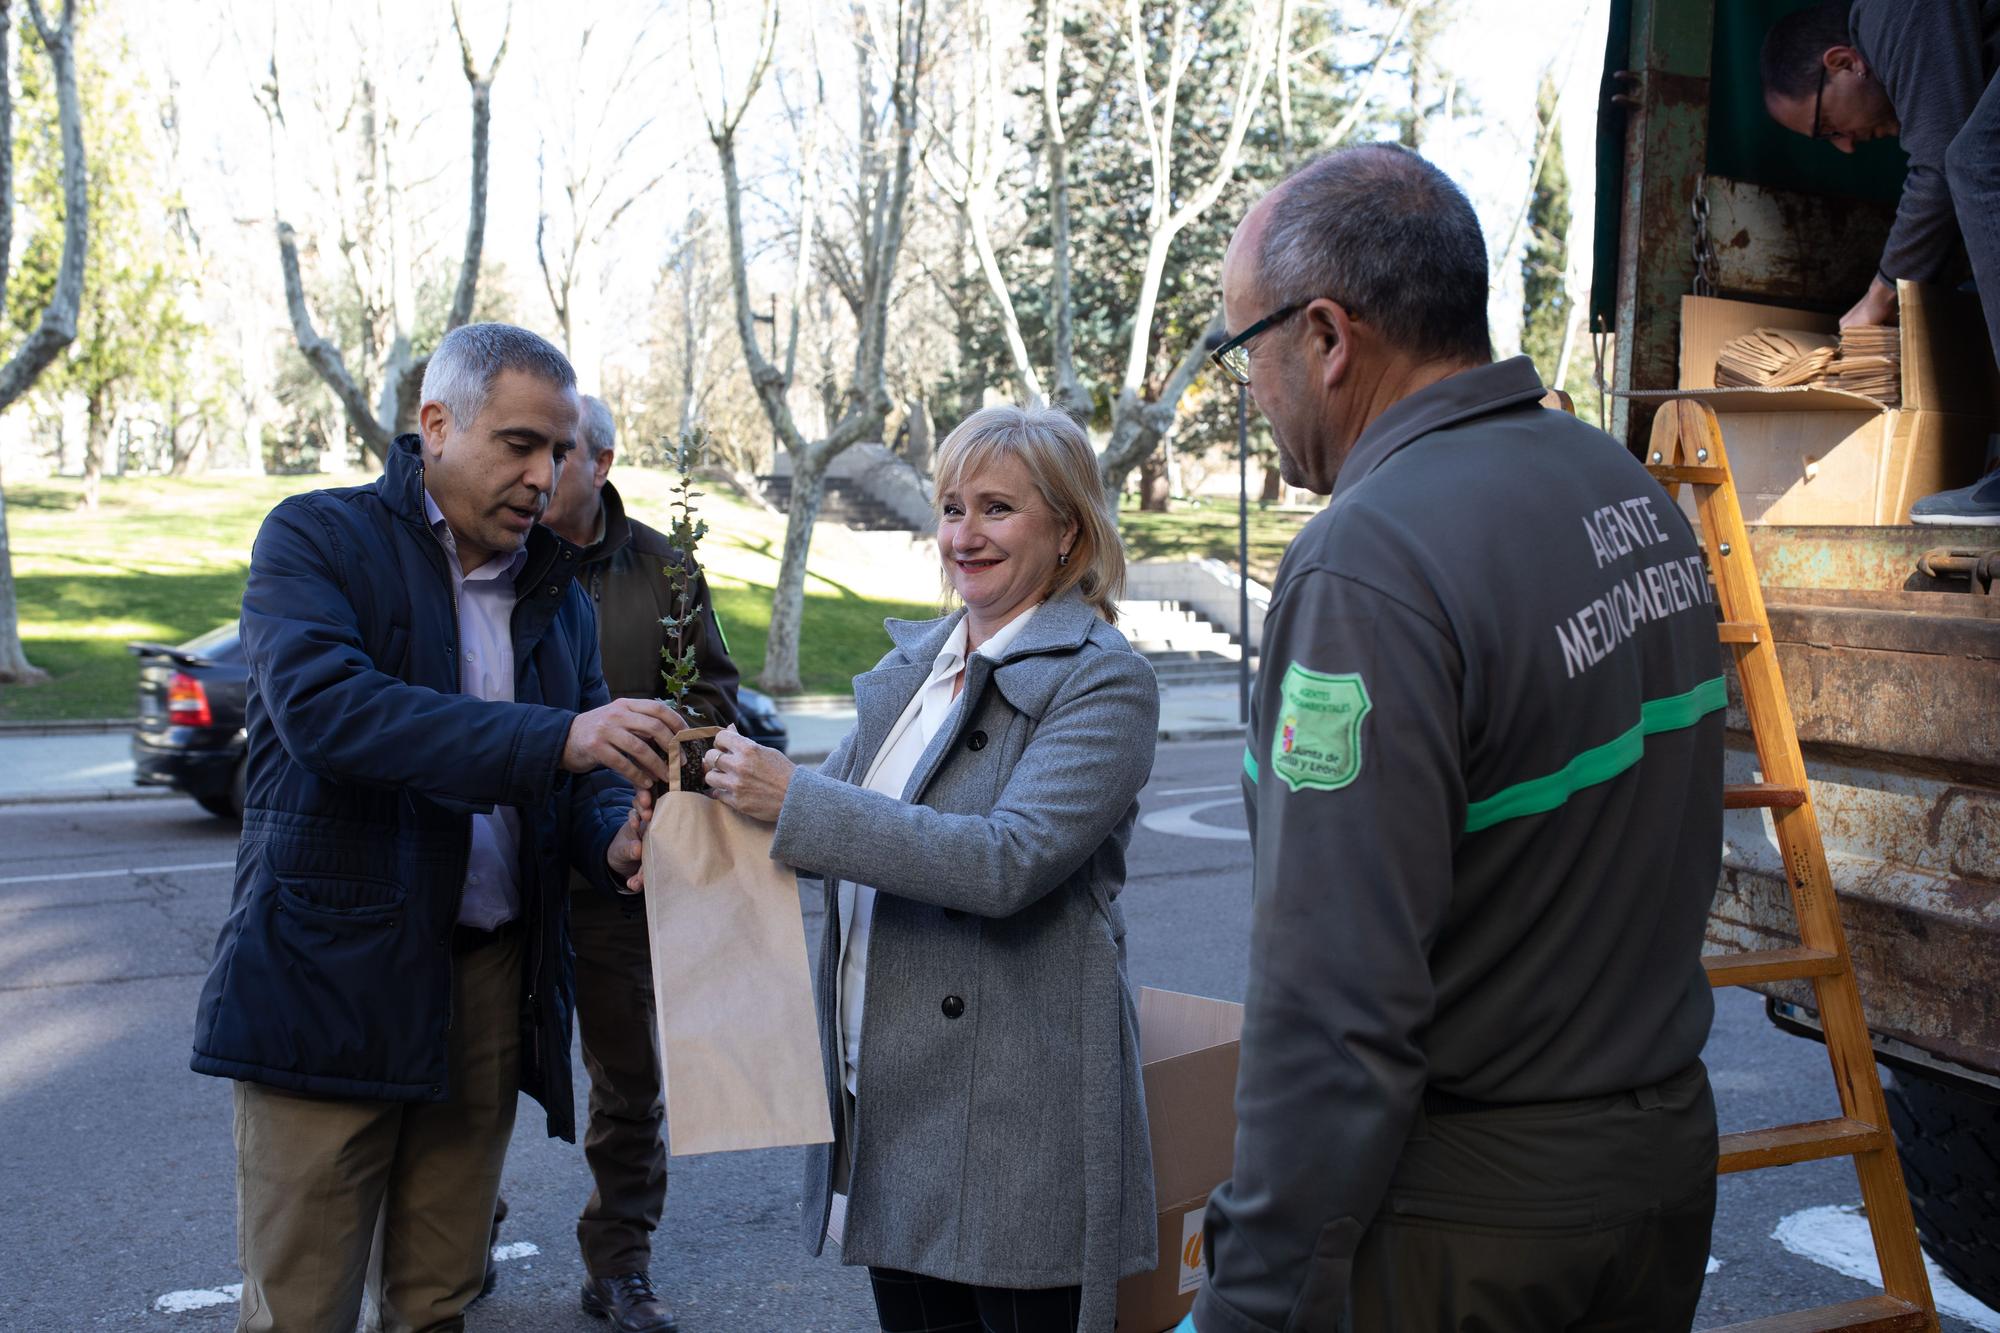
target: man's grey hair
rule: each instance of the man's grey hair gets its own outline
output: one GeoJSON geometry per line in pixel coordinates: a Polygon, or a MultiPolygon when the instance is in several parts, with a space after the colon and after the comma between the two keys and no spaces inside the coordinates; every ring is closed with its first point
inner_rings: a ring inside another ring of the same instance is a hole
{"type": "Polygon", "coordinates": [[[581,400],[583,409],[580,441],[585,447],[589,458],[594,461],[606,451],[615,448],[617,427],[608,405],[599,397],[584,395],[581,400]]]}
{"type": "Polygon", "coordinates": [[[575,389],[576,373],[565,355],[548,341],[531,331],[501,323],[479,323],[460,326],[446,334],[430,357],[421,385],[421,401],[442,403],[456,427],[463,428],[475,421],[486,404],[488,393],[502,371],[513,370],[533,375],[560,388],[575,389]]]}
{"type": "Polygon", "coordinates": [[[1337,150],[1308,164],[1282,183],[1269,203],[1258,268],[1261,287],[1273,307],[1325,298],[1338,302],[1352,317],[1370,323],[1391,344],[1425,359],[1492,360],[1487,318],[1488,280],[1484,239],[1474,210],[1462,190],[1434,165],[1400,145],[1384,143],[1337,150]]]}

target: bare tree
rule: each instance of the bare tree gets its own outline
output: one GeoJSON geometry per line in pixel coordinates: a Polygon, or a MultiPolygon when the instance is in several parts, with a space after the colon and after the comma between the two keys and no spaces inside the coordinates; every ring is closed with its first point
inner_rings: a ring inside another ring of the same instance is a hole
{"type": "MultiPolygon", "coordinates": [[[[349,369],[339,348],[319,333],[309,308],[301,272],[297,234],[279,204],[276,231],[288,312],[299,351],[340,401],[350,426],[371,456],[384,461],[397,433],[413,423],[427,357],[418,355],[411,340],[416,321],[415,247],[407,238],[410,225],[388,155],[380,85],[364,71],[356,100],[366,160],[365,191],[379,190],[390,240],[383,274],[374,273],[375,259],[355,237],[343,233],[340,246],[363,292],[387,286],[388,335],[366,370],[380,391],[374,404],[349,369]]],[[[469,215],[459,272],[445,324],[446,332],[469,321],[476,296],[486,219],[492,83],[506,54],[512,18],[511,3],[494,56],[483,67],[476,61],[458,0],[452,0],[452,17],[471,103],[471,177],[469,215]]],[[[275,44],[266,81],[258,97],[271,124],[274,164],[285,128],[275,44]]]]}
{"type": "MultiPolygon", "coordinates": [[[[551,216],[548,185],[550,136],[544,131],[537,153],[537,196],[536,254],[545,289],[562,334],[565,351],[574,355],[575,292],[587,247],[607,235],[636,203],[654,190],[675,164],[635,150],[658,117],[650,113],[624,128],[613,125],[616,114],[650,100],[641,91],[658,62],[649,52],[648,21],[635,33],[612,37],[619,49],[611,78],[563,100],[573,114],[560,124],[554,151],[559,214],[551,216]],[[582,108],[592,105],[597,109],[587,120],[582,108]]],[[[589,69],[599,24],[584,25],[577,42],[574,65],[580,76],[589,69]]]]}
{"type": "MultiPolygon", "coordinates": [[[[861,129],[855,188],[849,199],[858,235],[855,255],[830,249],[821,257],[853,314],[857,329],[851,381],[842,392],[822,381],[830,424],[819,439],[807,439],[789,404],[816,250],[820,208],[819,135],[824,124],[825,90],[816,66],[809,76],[816,89],[802,116],[794,265],[782,367],[759,350],[750,287],[737,140],[744,115],[771,67],[778,26],[777,0],[764,0],[753,67],[741,97],[732,104],[725,87],[712,106],[706,96],[702,105],[721,170],[738,336],[766,417],[792,461],[793,486],[760,686],[778,694],[801,689],[798,654],[807,558],[828,465],[845,447],[880,434],[891,405],[884,372],[888,313],[907,214],[918,122],[916,86],[924,63],[926,0],[895,0],[893,33],[879,32],[861,3],[854,6],[861,129]],[[872,95],[877,65],[891,62],[885,112],[877,113],[872,95]]],[[[723,64],[715,0],[708,0],[708,15],[718,68],[723,64]]],[[[822,315],[820,333],[827,336],[830,325],[822,315]]]]}
{"type": "Polygon", "coordinates": [[[1045,396],[993,243],[992,212],[1007,163],[1007,142],[1001,55],[988,4],[975,0],[970,6],[972,47],[943,126],[935,127],[931,143],[921,161],[954,208],[1000,317],[1002,329],[1022,397],[1033,402],[1045,396]]]}
{"type": "MultiPolygon", "coordinates": [[[[1162,377],[1154,368],[1154,314],[1175,238],[1216,203],[1234,176],[1246,137],[1277,59],[1278,0],[1238,0],[1248,11],[1245,44],[1233,79],[1228,128],[1207,177],[1192,185],[1179,179],[1179,156],[1187,146],[1176,122],[1182,80],[1199,52],[1202,32],[1192,3],[1174,0],[1162,51],[1148,37],[1140,0],[1124,0],[1123,19],[1142,153],[1151,183],[1146,229],[1146,252],[1124,370],[1114,404],[1111,431],[1099,457],[1101,480],[1114,502],[1129,472],[1171,435],[1186,391],[1203,366],[1210,340],[1224,327],[1219,310],[1162,377]]],[[[1062,55],[1060,0],[1044,0],[1044,127],[1051,145],[1051,186],[1055,217],[1052,302],[1058,394],[1061,401],[1081,392],[1072,345],[1073,303],[1067,287],[1071,268],[1067,219],[1068,169],[1058,89],[1062,55]]]]}
{"type": "MultiPolygon", "coordinates": [[[[39,0],[27,0],[29,14],[55,73],[63,164],[64,239],[56,285],[35,329],[0,370],[0,412],[17,400],[75,337],[82,296],[88,237],[87,174],[75,56],[76,0],[64,0],[57,22],[50,25],[39,0]]],[[[0,0],[0,316],[4,316],[16,199],[13,159],[12,84],[8,47],[13,21],[11,0],[0,0]]],[[[4,493],[0,491],[0,684],[25,684],[46,680],[46,674],[28,663],[18,631],[18,611],[6,523],[4,493]]]]}

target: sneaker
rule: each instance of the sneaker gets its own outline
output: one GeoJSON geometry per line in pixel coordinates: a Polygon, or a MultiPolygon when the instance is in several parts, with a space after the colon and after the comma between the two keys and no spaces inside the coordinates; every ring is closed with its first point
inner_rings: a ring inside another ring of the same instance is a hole
{"type": "Polygon", "coordinates": [[[1911,523],[1924,525],[2000,526],[2000,470],[1995,470],[1970,486],[1944,491],[1918,500],[1911,508],[1911,523]]]}
{"type": "Polygon", "coordinates": [[[585,1281],[581,1295],[581,1308],[587,1314],[607,1320],[617,1333],[676,1333],[677,1323],[654,1290],[649,1275],[639,1272],[599,1278],[593,1276],[585,1281]]]}

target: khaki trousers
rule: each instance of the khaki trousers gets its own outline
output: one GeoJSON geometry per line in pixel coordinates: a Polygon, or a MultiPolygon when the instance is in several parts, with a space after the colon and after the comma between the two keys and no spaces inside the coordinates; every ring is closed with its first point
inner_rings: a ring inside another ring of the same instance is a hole
{"type": "Polygon", "coordinates": [[[584,1062],[589,1076],[588,1123],[582,1146],[595,1185],[578,1221],[577,1236],[585,1268],[594,1278],[649,1271],[652,1235],[661,1219],[668,1187],[667,1157],[662,1138],[664,1108],[647,918],[642,897],[614,897],[585,884],[572,887],[569,918],[575,957],[576,1014],[584,1062]]]}
{"type": "Polygon", "coordinates": [[[384,1333],[463,1329],[462,1310],[481,1290],[494,1207],[518,1098],[523,943],[518,933],[456,956],[448,1073],[450,1098],[439,1104],[316,1098],[245,1082],[235,1084],[239,1257],[244,1279],[238,1333],[354,1333],[360,1313],[379,1218],[383,1241],[379,1302],[384,1333]]]}

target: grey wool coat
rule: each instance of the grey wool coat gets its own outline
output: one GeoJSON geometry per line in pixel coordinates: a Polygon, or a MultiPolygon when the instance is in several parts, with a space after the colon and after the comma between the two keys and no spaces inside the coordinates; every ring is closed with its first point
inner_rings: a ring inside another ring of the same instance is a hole
{"type": "Polygon", "coordinates": [[[1121,891],[1138,793],[1151,775],[1159,701],[1151,667],[1074,592],[1045,603],[997,661],[971,656],[958,705],[914,769],[902,802],[859,786],[888,732],[923,682],[963,612],[931,622],[887,621],[894,649],[855,682],[858,724],[819,770],[795,772],[775,832],[773,857],[825,877],[828,912],[816,986],[827,1094],[839,1142],[809,1152],[802,1219],[808,1249],[820,1252],[840,1154],[850,1162],[843,1262],[904,1270],[976,1285],[1015,1288],[1083,1286],[1083,1333],[1111,1333],[1117,1280],[1157,1263],[1153,1176],[1141,1084],[1136,1014],[1126,976],[1121,891]],[[875,887],[857,1104],[849,1143],[837,1029],[841,938],[834,890],[842,879],[875,887]]]}

